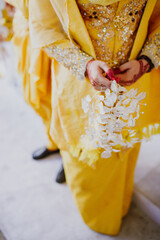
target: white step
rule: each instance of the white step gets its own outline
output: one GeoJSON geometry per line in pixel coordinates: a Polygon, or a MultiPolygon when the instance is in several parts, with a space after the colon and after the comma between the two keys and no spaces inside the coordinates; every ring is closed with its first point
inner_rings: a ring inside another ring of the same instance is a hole
{"type": "Polygon", "coordinates": [[[160,153],[159,155],[160,138],[158,135],[157,137],[153,139],[153,141],[149,143],[145,143],[142,147],[142,149],[143,155],[141,152],[140,155],[139,162],[136,171],[136,175],[134,191],[133,199],[137,206],[142,210],[153,220],[159,225],[160,225],[160,153]]]}

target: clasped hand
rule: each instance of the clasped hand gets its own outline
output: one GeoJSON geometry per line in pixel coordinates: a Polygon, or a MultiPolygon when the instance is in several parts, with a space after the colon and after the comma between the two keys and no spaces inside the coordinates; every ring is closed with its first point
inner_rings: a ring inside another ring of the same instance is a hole
{"type": "Polygon", "coordinates": [[[138,60],[132,60],[120,66],[119,68],[112,70],[105,62],[97,60],[92,60],[87,64],[86,73],[92,85],[95,89],[99,91],[104,90],[110,87],[112,80],[116,79],[122,87],[123,86],[130,86],[136,82],[143,74],[147,72],[149,68],[149,64],[146,60],[142,59],[138,60]]]}

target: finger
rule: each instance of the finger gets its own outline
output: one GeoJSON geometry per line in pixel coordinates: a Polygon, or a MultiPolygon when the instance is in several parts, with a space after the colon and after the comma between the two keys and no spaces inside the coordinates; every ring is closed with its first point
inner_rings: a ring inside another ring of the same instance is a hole
{"type": "Polygon", "coordinates": [[[102,92],[106,90],[108,88],[106,87],[94,86],[94,89],[98,91],[102,91],[102,92]]]}
{"type": "Polygon", "coordinates": [[[106,73],[110,70],[112,70],[110,68],[105,62],[99,61],[99,67],[106,73]]]}
{"type": "Polygon", "coordinates": [[[106,73],[110,81],[111,80],[117,80],[115,81],[119,82],[119,79],[116,79],[116,78],[112,69],[104,62],[100,62],[100,65],[99,65],[102,70],[106,73]]]}
{"type": "Polygon", "coordinates": [[[127,72],[119,74],[116,75],[116,77],[120,78],[119,82],[124,81],[130,81],[129,74],[128,70],[127,72]]]}
{"type": "Polygon", "coordinates": [[[99,91],[104,91],[108,88],[104,85],[102,84],[99,84],[93,80],[92,79],[91,83],[94,88],[95,89],[99,91]]]}
{"type": "Polygon", "coordinates": [[[121,81],[119,84],[122,86],[130,86],[136,82],[134,81],[121,81]]]}
{"type": "Polygon", "coordinates": [[[102,79],[99,78],[101,78],[99,75],[98,80],[93,80],[92,78],[91,83],[93,87],[98,87],[100,87],[98,88],[103,87],[106,89],[108,88],[109,84],[106,82],[109,81],[107,78],[102,77],[102,79]]]}
{"type": "Polygon", "coordinates": [[[126,62],[126,63],[120,66],[119,69],[122,73],[123,72],[131,68],[131,62],[126,62]]]}
{"type": "Polygon", "coordinates": [[[111,81],[105,77],[104,77],[102,73],[100,73],[97,78],[96,81],[97,79],[96,83],[100,86],[103,86],[109,88],[110,88],[111,84],[111,81]]]}

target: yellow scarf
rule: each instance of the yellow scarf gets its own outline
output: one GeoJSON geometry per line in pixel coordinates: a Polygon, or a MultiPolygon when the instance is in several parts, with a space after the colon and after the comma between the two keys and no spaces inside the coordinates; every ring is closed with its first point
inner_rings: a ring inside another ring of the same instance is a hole
{"type": "Polygon", "coordinates": [[[121,0],[90,0],[88,1],[94,4],[97,4],[105,6],[108,5],[112,4],[121,0]]]}

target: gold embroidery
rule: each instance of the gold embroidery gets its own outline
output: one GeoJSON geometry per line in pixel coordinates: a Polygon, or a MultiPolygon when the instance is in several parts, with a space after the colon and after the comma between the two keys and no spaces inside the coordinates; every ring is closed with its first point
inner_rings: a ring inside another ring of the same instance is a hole
{"type": "Polygon", "coordinates": [[[141,55],[145,55],[149,57],[152,61],[155,67],[155,68],[159,68],[157,67],[160,66],[160,33],[157,33],[153,35],[154,36],[150,38],[145,44],[142,50],[141,55]]]}
{"type": "Polygon", "coordinates": [[[104,6],[90,3],[90,1],[83,3],[83,0],[78,0],[77,3],[91,38],[96,53],[97,59],[107,62],[111,67],[115,67],[127,61],[133,44],[140,20],[141,19],[146,2],[146,0],[126,1],[121,6],[118,2],[111,5],[104,6]],[[119,41],[119,45],[118,49],[116,48],[117,40],[119,41]]]}
{"type": "Polygon", "coordinates": [[[129,57],[135,38],[138,27],[146,4],[146,0],[141,0],[137,1],[128,1],[128,3],[124,4],[122,8],[121,7],[117,13],[117,15],[114,19],[114,26],[118,33],[118,38],[121,44],[121,46],[119,50],[115,53],[114,60],[115,64],[120,65],[127,61],[129,57]]]}
{"type": "Polygon", "coordinates": [[[50,46],[45,47],[45,50],[49,56],[54,58],[59,62],[61,63],[72,72],[73,75],[76,75],[76,78],[82,80],[85,78],[85,74],[87,62],[91,60],[92,59],[94,59],[88,55],[80,50],[79,48],[74,46],[69,48],[63,48],[59,46],[52,45],[48,45],[50,46]]]}
{"type": "Polygon", "coordinates": [[[113,52],[109,45],[113,38],[115,34],[114,30],[111,24],[113,21],[116,11],[118,4],[116,3],[108,6],[104,6],[90,3],[85,4],[78,1],[78,4],[80,11],[85,23],[91,38],[95,51],[97,59],[100,60],[104,61],[108,63],[112,60],[113,56],[113,52]]]}

